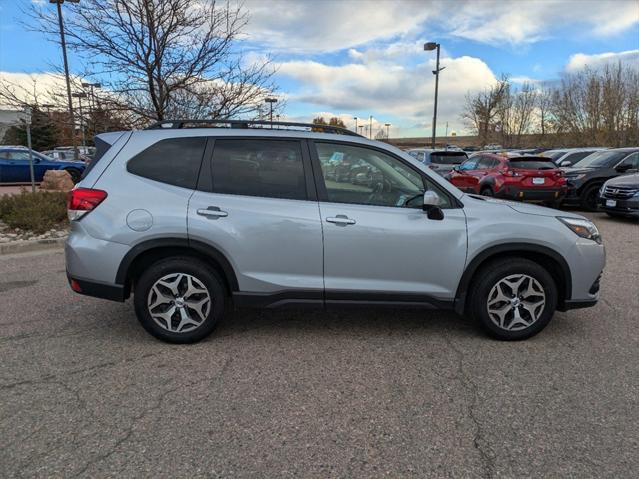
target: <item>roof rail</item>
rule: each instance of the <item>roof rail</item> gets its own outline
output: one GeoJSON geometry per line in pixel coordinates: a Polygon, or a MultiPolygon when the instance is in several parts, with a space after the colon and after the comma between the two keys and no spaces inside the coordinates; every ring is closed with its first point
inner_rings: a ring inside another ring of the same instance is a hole
{"type": "Polygon", "coordinates": [[[350,130],[338,126],[306,123],[288,122],[256,120],[197,120],[182,119],[178,120],[167,120],[159,121],[145,128],[146,130],[157,129],[172,129],[195,128],[220,128],[243,129],[253,128],[276,129],[278,130],[287,129],[306,131],[311,131],[362,137],[362,136],[350,130]]]}

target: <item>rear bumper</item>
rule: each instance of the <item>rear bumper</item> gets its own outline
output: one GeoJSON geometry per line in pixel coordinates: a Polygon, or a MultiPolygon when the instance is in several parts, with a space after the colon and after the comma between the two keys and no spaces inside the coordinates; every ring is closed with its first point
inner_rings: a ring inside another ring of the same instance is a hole
{"type": "Polygon", "coordinates": [[[79,278],[74,278],[67,273],[67,279],[72,290],[80,294],[115,301],[124,302],[126,298],[125,289],[123,285],[109,284],[96,282],[79,278]]]}
{"type": "Polygon", "coordinates": [[[506,199],[510,199],[522,201],[531,201],[550,202],[562,200],[565,195],[565,189],[557,188],[549,189],[523,188],[511,185],[504,185],[499,191],[495,193],[495,197],[506,199]]]}

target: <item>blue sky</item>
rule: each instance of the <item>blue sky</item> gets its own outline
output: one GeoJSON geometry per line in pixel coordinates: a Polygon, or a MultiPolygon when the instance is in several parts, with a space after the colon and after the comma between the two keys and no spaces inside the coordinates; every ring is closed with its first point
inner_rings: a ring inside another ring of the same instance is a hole
{"type": "MultiPolygon", "coordinates": [[[[437,132],[443,135],[446,121],[450,130],[464,131],[459,115],[466,92],[486,88],[503,72],[516,81],[540,81],[557,79],[565,73],[619,59],[639,69],[639,0],[502,0],[406,1],[332,0],[247,0],[243,3],[251,16],[240,47],[251,57],[267,54],[272,56],[278,68],[276,79],[281,97],[286,98],[285,117],[306,121],[318,114],[341,116],[352,127],[354,115],[366,119],[372,114],[376,125],[392,123],[391,134],[401,136],[423,135],[430,130],[433,102],[434,52],[424,52],[422,46],[425,41],[439,41],[442,46],[442,65],[446,67],[440,78],[440,113],[437,132]]],[[[20,22],[29,21],[20,10],[28,7],[32,0],[0,0],[0,74],[13,80],[26,77],[15,74],[46,74],[51,64],[60,63],[60,49],[40,33],[27,31],[20,22]]],[[[81,67],[72,53],[70,59],[72,71],[81,67]]]]}

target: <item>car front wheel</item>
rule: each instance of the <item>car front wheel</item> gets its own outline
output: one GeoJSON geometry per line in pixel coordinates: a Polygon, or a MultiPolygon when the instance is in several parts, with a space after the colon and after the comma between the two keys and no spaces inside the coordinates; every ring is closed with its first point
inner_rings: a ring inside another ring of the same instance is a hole
{"type": "Polygon", "coordinates": [[[135,286],[134,295],[134,302],[136,314],[143,327],[152,335],[162,340],[173,343],[191,343],[199,341],[209,335],[215,328],[222,316],[225,308],[226,296],[222,281],[214,271],[197,261],[187,257],[175,257],[162,260],[154,264],[141,275],[135,286]]]}
{"type": "Polygon", "coordinates": [[[556,283],[548,271],[535,262],[522,258],[509,258],[495,261],[480,270],[473,284],[473,292],[470,304],[470,313],[491,336],[503,340],[519,340],[528,338],[537,334],[550,322],[557,305],[558,295],[556,283]]]}

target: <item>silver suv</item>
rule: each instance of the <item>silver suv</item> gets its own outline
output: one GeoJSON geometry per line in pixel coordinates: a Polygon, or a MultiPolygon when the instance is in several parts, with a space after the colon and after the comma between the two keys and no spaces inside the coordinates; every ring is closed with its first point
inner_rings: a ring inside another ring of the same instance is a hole
{"type": "Polygon", "coordinates": [[[145,130],[99,135],[97,156],[69,197],[68,211],[72,229],[66,245],[67,274],[71,288],[78,293],[124,302],[132,293],[137,316],[146,331],[168,342],[187,343],[207,337],[231,305],[270,308],[292,305],[325,307],[337,305],[412,306],[447,308],[475,319],[489,334],[505,340],[524,339],[542,331],[555,312],[596,304],[606,255],[597,229],[586,217],[531,205],[502,201],[464,193],[403,151],[339,128],[290,123],[165,121],[145,130]]]}

